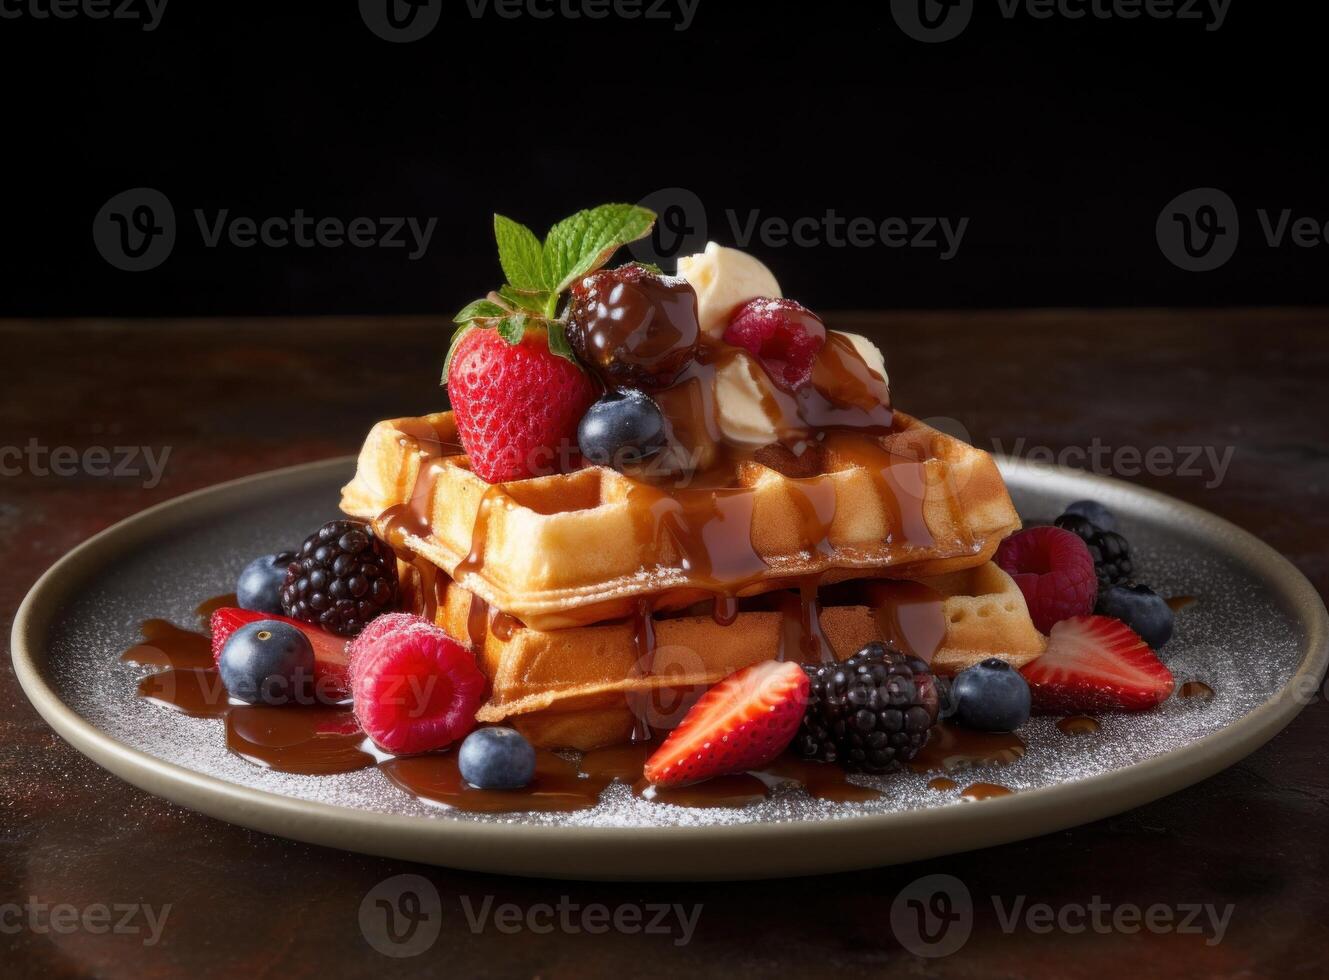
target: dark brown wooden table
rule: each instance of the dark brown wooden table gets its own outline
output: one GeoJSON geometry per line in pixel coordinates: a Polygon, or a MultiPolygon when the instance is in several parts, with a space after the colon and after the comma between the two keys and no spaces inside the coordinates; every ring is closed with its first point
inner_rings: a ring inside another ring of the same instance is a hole
{"type": "MultiPolygon", "coordinates": [[[[249,832],[162,802],[108,775],[54,736],[27,704],[7,663],[0,673],[0,972],[7,976],[163,977],[218,974],[297,978],[351,975],[546,976],[694,976],[764,971],[808,974],[966,976],[1315,976],[1329,970],[1329,777],[1324,763],[1329,711],[1318,701],[1268,745],[1238,765],[1187,791],[1110,820],[1007,846],[907,866],[813,879],[730,884],[610,884],[531,881],[455,872],[316,848],[249,832]],[[1222,943],[1187,933],[1004,930],[992,896],[1007,909],[1023,895],[1027,905],[1234,905],[1222,943]],[[483,929],[473,934],[464,913],[492,896],[492,906],[682,904],[703,906],[689,944],[672,935],[483,929]],[[358,925],[360,902],[379,881],[404,873],[424,875],[442,896],[443,920],[439,941],[418,957],[390,960],[369,947],[358,925]],[[911,882],[931,873],[957,876],[973,896],[975,926],[966,945],[945,959],[922,959],[901,948],[890,928],[890,903],[911,882]],[[145,946],[146,933],[38,932],[16,910],[37,903],[171,905],[159,943],[145,946]]],[[[866,331],[884,345],[898,405],[914,414],[957,419],[979,446],[1067,447],[1235,447],[1225,475],[1143,474],[1134,478],[1235,520],[1291,558],[1324,594],[1329,587],[1329,403],[1329,310],[843,314],[831,325],[866,331]]],[[[171,451],[161,483],[145,490],[143,477],[39,476],[26,464],[0,479],[0,614],[6,635],[18,602],[43,569],[90,534],[151,504],[228,478],[354,451],[372,421],[441,408],[436,378],[448,332],[443,320],[362,320],[0,322],[6,357],[0,447],[144,445],[171,451]]]]}

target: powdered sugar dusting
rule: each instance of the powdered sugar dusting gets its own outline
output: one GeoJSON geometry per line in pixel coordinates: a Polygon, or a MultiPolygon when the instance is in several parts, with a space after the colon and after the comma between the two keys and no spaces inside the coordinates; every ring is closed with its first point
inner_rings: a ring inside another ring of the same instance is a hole
{"type": "MultiPolygon", "coordinates": [[[[959,788],[941,792],[927,788],[930,775],[908,773],[855,780],[886,792],[882,801],[846,804],[812,800],[799,790],[779,788],[769,800],[745,809],[694,809],[643,801],[622,785],[610,786],[594,809],[571,813],[488,815],[457,812],[414,799],[373,769],[335,776],[297,776],[261,769],[226,751],[221,721],[191,719],[135,697],[135,685],[146,669],[120,663],[117,656],[138,640],[137,623],[152,616],[203,628],[193,610],[200,600],[230,590],[240,568],[254,555],[289,547],[328,518],[341,480],[326,479],[326,486],[297,499],[272,493],[260,509],[235,507],[207,525],[194,525],[165,534],[104,569],[73,606],[63,611],[50,654],[52,684],[68,705],[103,732],[144,753],[220,779],[272,793],[361,810],[429,818],[549,826],[620,827],[725,825],[764,821],[852,820],[859,815],[962,805],[960,790],[971,782],[993,782],[1020,792],[1085,779],[1184,748],[1232,723],[1279,693],[1297,668],[1304,638],[1262,580],[1196,531],[1168,519],[1149,502],[1123,491],[1108,497],[1136,551],[1139,577],[1164,596],[1196,596],[1196,603],[1178,612],[1175,637],[1163,656],[1180,681],[1201,680],[1217,692],[1212,701],[1172,699],[1150,713],[1100,716],[1101,731],[1073,737],[1058,731],[1052,718],[1035,718],[1022,733],[1030,745],[1024,758],[1008,766],[986,766],[951,774],[959,788]]],[[[1028,518],[1052,517],[1074,496],[1091,496],[1059,476],[1054,494],[1036,472],[1021,468],[1007,473],[1021,513],[1028,518]]]]}

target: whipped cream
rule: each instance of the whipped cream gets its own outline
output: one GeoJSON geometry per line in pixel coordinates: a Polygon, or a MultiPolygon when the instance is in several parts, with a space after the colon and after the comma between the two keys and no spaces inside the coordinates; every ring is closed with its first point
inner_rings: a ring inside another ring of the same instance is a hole
{"type": "MultiPolygon", "coordinates": [[[[715,374],[715,413],[717,425],[725,442],[735,447],[754,449],[807,436],[807,428],[784,429],[796,416],[793,399],[776,385],[756,358],[744,353],[736,353],[715,374]]],[[[886,398],[888,381],[883,355],[873,343],[860,334],[840,334],[848,339],[869,369],[882,378],[882,398],[886,398]]]]}
{"type": "Polygon", "coordinates": [[[870,370],[879,375],[884,384],[889,385],[889,379],[886,369],[883,355],[879,348],[863,335],[845,332],[834,331],[850,340],[859,355],[870,370]]]}
{"type": "Polygon", "coordinates": [[[754,298],[780,298],[782,294],[778,283],[768,268],[758,260],[739,250],[708,242],[704,252],[679,258],[678,274],[689,282],[697,293],[699,325],[704,334],[715,340],[721,340],[735,308],[754,298]]]}
{"type": "Polygon", "coordinates": [[[751,356],[739,353],[717,371],[715,378],[715,412],[717,425],[724,440],[734,446],[752,449],[761,448],[779,440],[781,434],[768,406],[776,405],[783,395],[760,364],[751,356]]]}

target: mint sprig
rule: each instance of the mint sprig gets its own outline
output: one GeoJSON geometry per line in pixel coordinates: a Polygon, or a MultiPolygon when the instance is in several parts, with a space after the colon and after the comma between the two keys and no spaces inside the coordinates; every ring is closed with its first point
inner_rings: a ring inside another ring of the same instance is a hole
{"type": "Polygon", "coordinates": [[[507,282],[486,298],[469,303],[453,319],[459,326],[452,339],[444,368],[444,384],[458,342],[473,329],[494,328],[507,343],[519,344],[528,326],[545,328],[551,353],[578,363],[566,335],[565,320],[557,315],[562,294],[575,282],[602,267],[619,248],[650,233],[657,215],[637,205],[609,204],[579,212],[555,224],[542,243],[529,228],[502,215],[494,215],[494,228],[500,263],[507,282]]]}

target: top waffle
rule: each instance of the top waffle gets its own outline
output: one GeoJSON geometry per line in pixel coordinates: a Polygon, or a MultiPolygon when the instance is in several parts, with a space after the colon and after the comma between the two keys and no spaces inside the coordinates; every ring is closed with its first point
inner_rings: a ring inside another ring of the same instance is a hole
{"type": "Polygon", "coordinates": [[[892,432],[878,438],[832,434],[825,441],[818,475],[794,478],[755,461],[741,464],[735,486],[718,489],[655,487],[603,467],[491,486],[470,471],[450,413],[380,422],[370,432],[360,454],[355,478],[343,489],[341,505],[345,513],[368,520],[397,546],[446,571],[458,584],[535,629],[550,630],[629,615],[648,599],[653,609],[679,609],[709,595],[749,595],[804,582],[812,584],[867,577],[920,578],[981,565],[1020,522],[991,456],[897,411],[892,432]]]}

